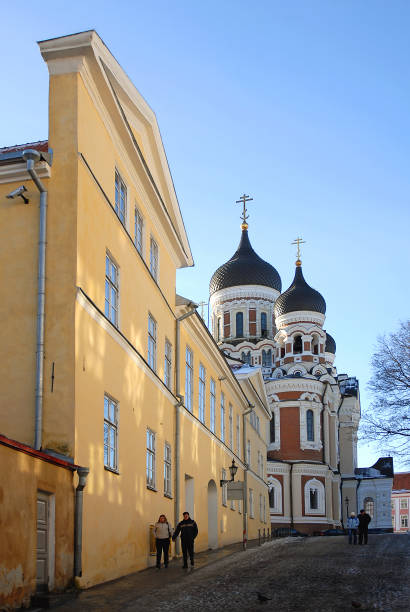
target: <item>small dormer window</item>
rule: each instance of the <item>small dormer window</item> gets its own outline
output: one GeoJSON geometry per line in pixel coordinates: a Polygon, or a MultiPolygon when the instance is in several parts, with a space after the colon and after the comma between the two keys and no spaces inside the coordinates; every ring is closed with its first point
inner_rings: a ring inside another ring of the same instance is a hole
{"type": "Polygon", "coordinates": [[[302,353],[302,336],[298,335],[299,336],[295,336],[293,343],[293,352],[294,354],[298,354],[302,353]]]}

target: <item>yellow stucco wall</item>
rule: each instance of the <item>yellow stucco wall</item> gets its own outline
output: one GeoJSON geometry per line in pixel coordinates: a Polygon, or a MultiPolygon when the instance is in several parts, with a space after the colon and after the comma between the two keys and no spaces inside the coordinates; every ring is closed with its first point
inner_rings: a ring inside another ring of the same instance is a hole
{"type": "Polygon", "coordinates": [[[0,443],[0,531],[1,535],[0,556],[0,607],[18,607],[28,604],[36,588],[36,531],[37,509],[36,505],[37,491],[47,492],[55,497],[55,588],[60,590],[68,586],[73,578],[74,508],[74,498],[73,475],[71,471],[43,461],[6,446],[0,443]],[[10,491],[10,482],[15,485],[10,491]]]}

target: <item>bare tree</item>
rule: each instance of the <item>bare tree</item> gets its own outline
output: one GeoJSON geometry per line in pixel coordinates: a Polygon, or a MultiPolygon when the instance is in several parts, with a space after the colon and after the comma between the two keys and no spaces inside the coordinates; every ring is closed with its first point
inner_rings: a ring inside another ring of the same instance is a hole
{"type": "Polygon", "coordinates": [[[362,430],[365,438],[369,440],[378,442],[385,452],[394,455],[402,460],[410,459],[410,320],[400,323],[398,332],[378,337],[376,349],[371,361],[373,373],[368,385],[373,397],[372,401],[363,418],[364,426],[362,430]]]}

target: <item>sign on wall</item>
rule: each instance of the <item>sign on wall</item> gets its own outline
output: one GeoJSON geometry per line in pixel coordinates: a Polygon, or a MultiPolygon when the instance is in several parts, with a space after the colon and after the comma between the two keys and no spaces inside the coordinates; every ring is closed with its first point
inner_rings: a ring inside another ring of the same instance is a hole
{"type": "Polygon", "coordinates": [[[227,485],[227,499],[230,500],[243,500],[244,482],[240,481],[237,482],[228,482],[227,485]]]}

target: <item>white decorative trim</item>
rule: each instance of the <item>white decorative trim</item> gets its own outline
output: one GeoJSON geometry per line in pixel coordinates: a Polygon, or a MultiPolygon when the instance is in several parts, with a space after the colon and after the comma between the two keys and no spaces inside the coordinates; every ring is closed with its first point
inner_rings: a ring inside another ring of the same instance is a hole
{"type": "MultiPolygon", "coordinates": [[[[287,370],[287,374],[289,375],[294,374],[298,372],[302,374],[302,376],[306,374],[307,374],[307,370],[304,364],[304,361],[303,364],[300,360],[300,363],[294,364],[287,370]]],[[[297,361],[297,358],[295,358],[295,361],[297,361]]]]}
{"type": "Polygon", "coordinates": [[[325,319],[325,315],[316,312],[310,311],[296,311],[281,315],[274,320],[278,329],[282,329],[282,328],[291,324],[295,324],[299,322],[299,321],[317,324],[318,326],[323,326],[325,319]]]}
{"type": "MultiPolygon", "coordinates": [[[[31,178],[27,171],[27,167],[25,162],[18,161],[18,162],[2,165],[0,167],[0,183],[18,182],[31,181],[31,178]]],[[[45,161],[40,162],[36,163],[36,171],[40,179],[41,178],[51,178],[51,166],[45,161]]]]}
{"type": "Polygon", "coordinates": [[[290,464],[286,464],[273,462],[271,461],[267,461],[266,468],[266,472],[268,476],[271,475],[280,474],[285,475],[290,473],[290,464]]]}
{"type": "Polygon", "coordinates": [[[321,435],[320,416],[322,408],[322,404],[315,401],[311,402],[300,401],[299,408],[300,406],[300,448],[303,450],[307,449],[316,450],[322,449],[323,445],[321,441],[321,435]],[[310,442],[307,438],[307,420],[306,416],[309,409],[313,412],[314,422],[314,440],[310,442]]]}
{"type": "Polygon", "coordinates": [[[279,480],[271,476],[267,478],[269,493],[273,488],[274,492],[274,497],[275,505],[270,507],[270,514],[281,514],[283,509],[282,506],[282,486],[279,480]]]}
{"type": "Polygon", "coordinates": [[[302,392],[307,391],[312,393],[316,393],[322,396],[324,388],[324,384],[313,377],[309,379],[304,378],[302,379],[295,378],[291,380],[287,379],[282,379],[270,380],[266,383],[268,395],[276,394],[287,391],[298,391],[302,392]]]}
{"type": "Polygon", "coordinates": [[[275,420],[275,441],[270,443],[270,428],[269,431],[269,441],[268,445],[267,450],[279,450],[280,448],[280,405],[279,401],[273,403],[270,397],[270,408],[275,420]]]}
{"type": "Polygon", "coordinates": [[[314,478],[305,483],[304,489],[305,511],[305,515],[325,515],[325,488],[322,482],[314,478]],[[311,489],[317,490],[318,504],[318,508],[313,510],[310,506],[310,493],[311,489]]]}

